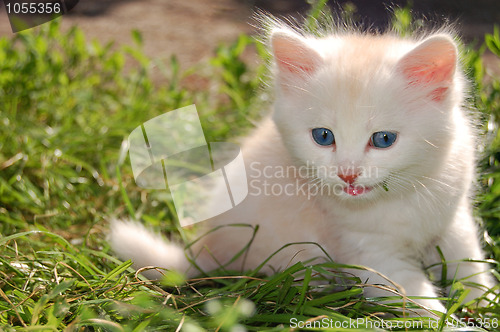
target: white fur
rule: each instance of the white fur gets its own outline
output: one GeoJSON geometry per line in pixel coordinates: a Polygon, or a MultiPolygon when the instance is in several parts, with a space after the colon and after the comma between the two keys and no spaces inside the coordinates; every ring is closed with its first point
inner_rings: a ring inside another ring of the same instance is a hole
{"type": "MultiPolygon", "coordinates": [[[[113,220],[111,223],[111,228],[109,241],[115,252],[119,253],[120,257],[132,260],[134,269],[138,269],[144,267],[159,267],[178,270],[179,271],[187,271],[189,267],[189,263],[181,246],[166,242],[162,237],[149,231],[142,225],[138,223],[130,221],[123,221],[113,220]]],[[[153,269],[149,269],[141,272],[150,279],[161,279],[163,271],[153,269]]]]}
{"type": "MultiPolygon", "coordinates": [[[[237,224],[259,225],[259,230],[244,260],[243,256],[226,267],[237,269],[253,269],[283,246],[292,242],[316,242],[337,262],[367,266],[383,274],[400,286],[405,294],[412,296],[437,297],[439,293],[425,275],[422,267],[441,262],[435,247],[439,246],[448,261],[484,258],[478,238],[478,230],[472,216],[471,187],[474,181],[475,139],[470,121],[463,107],[465,81],[456,60],[456,49],[450,36],[445,34],[431,35],[424,40],[403,39],[389,35],[373,36],[353,33],[331,34],[323,38],[306,37],[285,28],[278,28],[270,37],[276,60],[276,101],[272,117],[264,120],[242,146],[251,191],[246,200],[235,208],[201,225],[205,230],[218,225],[237,224]],[[335,174],[321,174],[316,170],[334,166],[362,170],[357,180],[360,185],[373,187],[372,191],[356,197],[340,192],[309,196],[308,192],[300,191],[305,185],[316,184],[324,190],[343,187],[345,183],[335,174]],[[453,68],[436,75],[438,82],[411,83],[403,72],[407,67],[424,66],[453,68]],[[398,131],[398,140],[389,149],[374,149],[366,146],[372,134],[384,130],[398,131]],[[332,129],[336,139],[336,147],[321,147],[311,139],[311,128],[324,127],[332,129]],[[433,100],[433,91],[441,86],[449,90],[441,97],[433,100]],[[307,174],[294,174],[292,169],[302,169],[309,165],[307,174]],[[270,192],[272,187],[282,189],[282,193],[270,192]],[[281,169],[287,170],[288,174],[276,173],[281,169]],[[388,192],[380,184],[386,182],[388,192]]],[[[180,249],[162,243],[159,238],[130,223],[115,223],[112,230],[112,246],[121,257],[134,259],[136,266],[155,265],[187,271],[187,264],[180,249]]],[[[200,267],[208,271],[228,262],[251,238],[252,228],[228,226],[207,235],[193,247],[200,267]]],[[[324,253],[315,244],[297,244],[279,252],[263,269],[269,273],[299,260],[324,259],[324,253]]],[[[467,280],[490,287],[492,283],[484,263],[449,263],[447,277],[460,279],[472,276],[467,280]]],[[[371,284],[389,284],[387,280],[374,273],[354,271],[371,284]]],[[[431,309],[443,312],[444,306],[437,300],[416,300],[431,309]]],[[[388,295],[368,286],[366,294],[371,296],[388,295]]],[[[481,296],[482,290],[472,289],[469,298],[481,296]]]]}

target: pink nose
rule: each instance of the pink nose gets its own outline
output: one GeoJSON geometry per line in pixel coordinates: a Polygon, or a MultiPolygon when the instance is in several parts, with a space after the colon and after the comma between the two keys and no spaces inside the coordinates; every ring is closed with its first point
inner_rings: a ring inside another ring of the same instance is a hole
{"type": "Polygon", "coordinates": [[[349,184],[352,184],[357,179],[358,175],[359,174],[350,173],[346,174],[340,173],[337,175],[345,182],[349,184]]]}

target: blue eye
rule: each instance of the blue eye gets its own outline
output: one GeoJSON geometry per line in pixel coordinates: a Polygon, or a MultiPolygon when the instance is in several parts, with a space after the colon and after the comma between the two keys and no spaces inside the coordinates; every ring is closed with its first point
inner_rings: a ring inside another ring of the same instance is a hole
{"type": "Polygon", "coordinates": [[[335,139],[333,134],[331,130],[324,128],[315,128],[313,129],[312,130],[312,136],[315,142],[319,144],[319,145],[326,146],[331,145],[335,143],[335,139]]]}
{"type": "Polygon", "coordinates": [[[396,133],[387,131],[380,131],[382,132],[377,132],[373,134],[370,141],[370,145],[371,145],[377,148],[387,148],[391,146],[396,141],[397,135],[396,133]]]}

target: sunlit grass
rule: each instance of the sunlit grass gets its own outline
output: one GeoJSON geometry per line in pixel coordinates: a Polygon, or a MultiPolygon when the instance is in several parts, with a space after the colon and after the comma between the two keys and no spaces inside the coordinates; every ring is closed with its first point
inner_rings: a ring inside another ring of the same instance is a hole
{"type": "MultiPolygon", "coordinates": [[[[339,273],[344,266],[330,262],[320,263],[306,262],[298,263],[272,276],[264,276],[257,271],[217,273],[190,280],[169,273],[163,282],[150,282],[137,275],[130,267],[130,262],[121,262],[113,256],[106,241],[107,221],[114,217],[135,218],[175,237],[180,236],[171,199],[167,192],[142,190],[135,185],[126,152],[121,145],[133,129],[154,116],[187,105],[196,103],[208,141],[232,140],[248,130],[266,104],[260,84],[265,71],[264,67],[252,68],[241,60],[241,54],[255,42],[249,36],[242,36],[232,45],[219,47],[207,67],[211,69],[201,75],[181,68],[174,57],[167,62],[149,59],[141,51],[141,35],[134,31],[135,45],[118,49],[94,41],[89,42],[77,27],[62,33],[56,22],[0,40],[0,234],[0,330],[57,330],[79,331],[84,327],[91,331],[205,331],[288,331],[293,318],[302,322],[326,319],[341,323],[334,331],[343,331],[342,323],[361,318],[370,319],[357,327],[361,329],[373,326],[365,323],[381,320],[379,313],[396,313],[384,319],[399,321],[403,319],[398,307],[410,312],[415,306],[411,299],[402,299],[396,292],[391,299],[365,298],[363,289],[380,285],[362,285],[362,280],[339,273]],[[194,78],[206,81],[206,89],[189,90],[184,83],[194,78]],[[152,71],[163,73],[164,85],[153,84],[152,71]]],[[[497,78],[485,84],[480,52],[469,50],[466,60],[470,75],[477,83],[477,98],[473,101],[484,116],[485,150],[481,165],[483,191],[478,199],[476,212],[484,221],[490,235],[487,239],[487,249],[498,280],[500,224],[500,139],[497,128],[500,115],[500,84],[497,78]]],[[[441,330],[451,314],[471,322],[500,319],[500,307],[496,303],[481,309],[474,309],[474,303],[463,303],[463,293],[458,283],[452,299],[444,298],[450,314],[435,325],[424,319],[422,329],[441,330]]],[[[487,37],[488,47],[500,57],[500,38],[498,34],[487,37]]],[[[403,29],[409,12],[397,12],[403,29]]],[[[262,46],[255,46],[263,56],[262,46]]],[[[498,286],[490,291],[499,294],[498,286]]]]}

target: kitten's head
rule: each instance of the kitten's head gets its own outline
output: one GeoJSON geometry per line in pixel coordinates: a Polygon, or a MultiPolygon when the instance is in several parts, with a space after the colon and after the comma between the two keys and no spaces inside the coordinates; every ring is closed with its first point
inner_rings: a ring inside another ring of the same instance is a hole
{"type": "Polygon", "coordinates": [[[305,37],[294,31],[286,29],[274,29],[270,39],[276,66],[276,103],[273,118],[285,144],[293,159],[301,166],[313,169],[312,175],[317,181],[328,185],[329,191],[342,199],[362,201],[416,190],[416,186],[426,188],[424,182],[434,177],[443,166],[456,130],[456,120],[462,100],[462,76],[457,71],[457,49],[451,37],[446,34],[435,34],[419,41],[403,39],[389,35],[378,36],[358,34],[331,35],[323,38],[305,37]]]}

